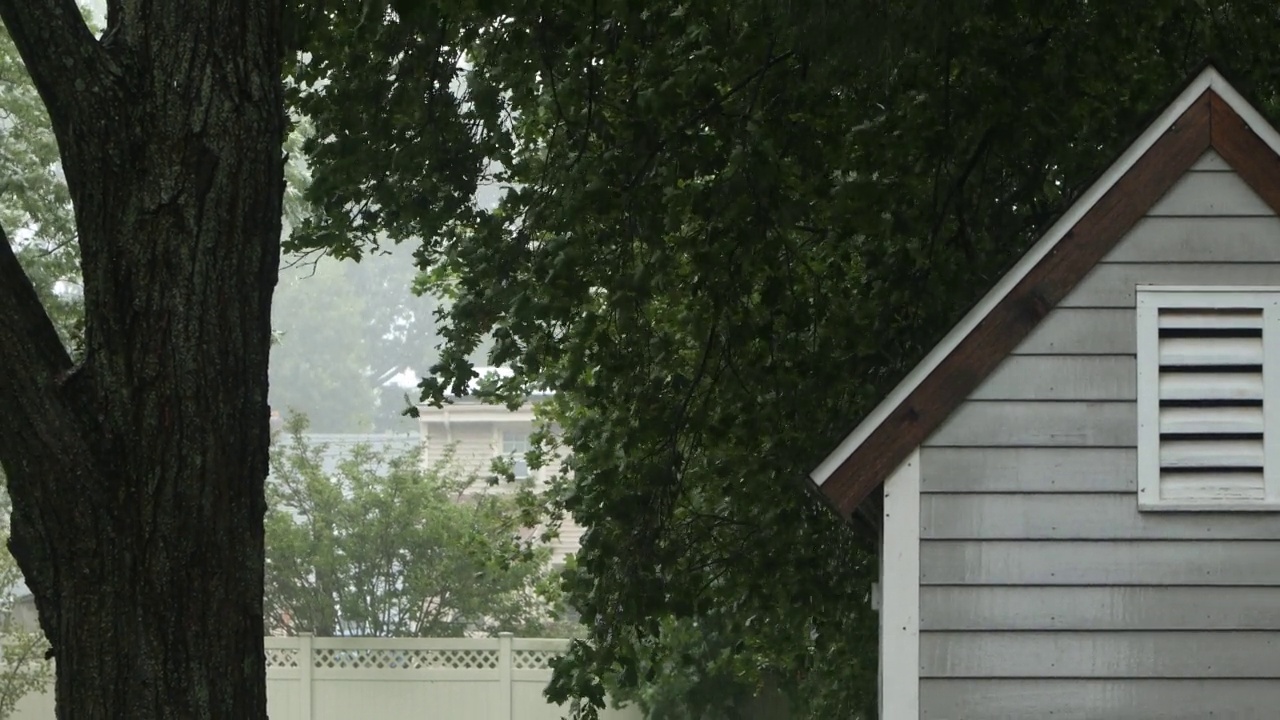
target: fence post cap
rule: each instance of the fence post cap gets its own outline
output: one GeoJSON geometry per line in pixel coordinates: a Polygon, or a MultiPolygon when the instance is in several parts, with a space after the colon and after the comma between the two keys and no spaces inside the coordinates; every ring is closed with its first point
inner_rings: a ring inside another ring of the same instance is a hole
{"type": "Polygon", "coordinates": [[[514,633],[510,632],[499,632],[498,635],[499,638],[514,638],[514,633]]]}

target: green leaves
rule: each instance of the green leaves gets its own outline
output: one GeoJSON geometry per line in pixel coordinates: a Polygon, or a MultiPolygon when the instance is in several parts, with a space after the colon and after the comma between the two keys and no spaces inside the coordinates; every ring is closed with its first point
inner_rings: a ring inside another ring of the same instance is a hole
{"type": "MultiPolygon", "coordinates": [[[[313,66],[330,84],[299,102],[333,141],[312,148],[323,227],[340,228],[352,254],[375,232],[422,241],[418,262],[455,302],[442,314],[444,346],[428,397],[464,392],[473,352],[490,332],[499,339],[487,361],[517,371],[503,398],[535,385],[557,390],[549,411],[573,457],[559,487],[560,508],[590,529],[565,589],[590,631],[562,663],[550,692],[556,697],[598,698],[602,680],[658,709],[660,698],[683,698],[687,717],[709,717],[757,689],[777,685],[802,717],[869,717],[875,678],[875,616],[866,603],[876,569],[869,545],[799,489],[799,481],[962,314],[1112,157],[1204,55],[1217,54],[1273,103],[1277,84],[1256,59],[1275,53],[1275,7],[1256,1],[1207,10],[1188,3],[895,3],[823,8],[800,4],[533,0],[450,8],[447,31],[388,21],[355,64],[313,66]],[[515,187],[493,211],[472,207],[470,197],[486,172],[515,187]],[[388,73],[399,53],[441,59],[448,72],[388,73]],[[414,97],[414,105],[387,112],[396,97],[414,97]]],[[[317,57],[350,59],[340,23],[314,51],[317,57]]]]}
{"type": "Polygon", "coordinates": [[[11,505],[7,492],[0,491],[0,582],[0,661],[0,720],[11,717],[18,702],[29,693],[39,690],[46,690],[53,679],[53,665],[45,657],[48,644],[39,628],[26,627],[18,602],[17,588],[22,587],[23,576],[7,546],[10,529],[9,517],[11,505]]]}
{"type": "Polygon", "coordinates": [[[81,280],[78,247],[70,196],[60,171],[60,156],[45,108],[6,30],[0,26],[0,223],[65,343],[77,351],[83,331],[83,316],[80,302],[81,280]]]}

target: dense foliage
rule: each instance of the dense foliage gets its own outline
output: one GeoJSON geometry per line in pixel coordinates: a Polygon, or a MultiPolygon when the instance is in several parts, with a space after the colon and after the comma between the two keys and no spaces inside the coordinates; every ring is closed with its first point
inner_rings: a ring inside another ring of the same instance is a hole
{"type": "Polygon", "coordinates": [[[544,634],[553,624],[556,594],[547,549],[538,547],[526,527],[528,500],[516,485],[492,488],[463,472],[446,456],[424,470],[418,447],[388,453],[361,444],[338,456],[307,439],[305,418],[293,417],[273,453],[266,527],[266,619],[268,632],[395,637],[447,637],[508,631],[527,636],[544,634]]]}
{"type": "MultiPolygon", "coordinates": [[[[866,597],[876,568],[867,544],[799,488],[806,474],[1093,177],[1209,54],[1268,106],[1275,100],[1276,11],[1271,3],[921,2],[842,5],[748,2],[530,0],[515,2],[319,6],[304,26],[312,57],[298,66],[293,103],[316,123],[316,140],[308,145],[318,214],[292,237],[294,244],[354,257],[380,239],[420,238],[419,265],[455,302],[444,315],[445,356],[424,393],[437,401],[471,377],[468,358],[485,332],[497,340],[488,362],[518,370],[502,390],[516,397],[532,382],[558,391],[552,413],[574,458],[562,488],[561,506],[590,529],[567,589],[591,631],[560,669],[551,694],[599,698],[598,677],[638,689],[649,679],[721,665],[735,682],[753,688],[774,677],[805,717],[865,717],[875,677],[874,625],[866,597]],[[482,180],[511,188],[491,212],[469,202],[482,180]],[[688,643],[691,626],[734,642],[688,643]]],[[[714,717],[723,696],[690,700],[692,716],[714,717]]]]}

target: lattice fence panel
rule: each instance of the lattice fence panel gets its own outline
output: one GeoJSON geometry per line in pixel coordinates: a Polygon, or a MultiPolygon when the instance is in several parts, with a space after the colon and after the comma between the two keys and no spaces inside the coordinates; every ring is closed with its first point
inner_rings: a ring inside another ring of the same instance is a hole
{"type": "Polygon", "coordinates": [[[515,650],[512,654],[512,665],[514,669],[534,670],[550,669],[552,660],[559,656],[559,652],[547,650],[515,650]]]}
{"type": "Polygon", "coordinates": [[[492,670],[498,667],[499,655],[497,651],[485,650],[360,649],[356,650],[323,648],[314,650],[314,667],[326,669],[413,669],[461,669],[492,670]]]}
{"type": "Polygon", "coordinates": [[[266,660],[266,666],[269,668],[299,668],[298,650],[291,648],[268,648],[265,650],[266,660]]]}

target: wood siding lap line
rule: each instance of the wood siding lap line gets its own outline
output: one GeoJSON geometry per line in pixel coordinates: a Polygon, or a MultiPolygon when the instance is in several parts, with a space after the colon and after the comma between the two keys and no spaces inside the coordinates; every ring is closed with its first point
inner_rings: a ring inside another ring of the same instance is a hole
{"type": "Polygon", "coordinates": [[[1187,585],[1244,587],[1280,587],[1280,542],[1260,540],[1200,540],[1101,541],[1097,540],[994,540],[984,541],[922,540],[920,554],[920,581],[922,585],[1057,586],[1160,586],[1187,585]],[[1187,562],[1193,556],[1198,562],[1187,562]]]}
{"type": "MultiPolygon", "coordinates": [[[[1032,633],[1043,636],[1088,634],[1095,637],[1101,637],[1138,632],[1164,634],[1173,634],[1197,632],[1211,633],[1228,637],[1234,634],[1267,633],[1280,635],[1280,629],[1271,626],[1238,628],[1220,627],[1199,627],[1191,628],[1175,626],[1144,625],[1131,627],[1111,628],[1103,628],[1076,626],[1068,627],[1037,627],[1033,628],[1015,627],[975,628],[932,628],[921,631],[921,637],[927,639],[932,636],[943,634],[956,637],[989,635],[995,633],[1009,633],[1013,634],[1032,633]]],[[[1003,676],[993,675],[991,676],[973,676],[969,679],[991,679],[1003,676]]],[[[1047,676],[1060,678],[1068,676],[1047,676]]]]}
{"type": "MultiPolygon", "coordinates": [[[[944,481],[935,484],[934,489],[922,490],[922,494],[934,497],[952,495],[959,497],[974,495],[997,497],[1016,496],[1035,496],[1058,497],[1085,496],[1127,496],[1134,494],[1134,488],[1128,486],[1097,489],[1091,487],[1078,489],[1025,489],[1021,488],[1007,489],[970,489],[966,490],[938,489],[946,486],[944,481]]],[[[939,448],[943,449],[972,449],[970,448],[939,448]]]]}
{"type": "MultiPolygon", "coordinates": [[[[1264,217],[1164,218],[1146,218],[1138,223],[1118,246],[1102,260],[1102,264],[1159,263],[1163,264],[1238,263],[1280,263],[1280,216],[1264,217]]],[[[1243,191],[1253,194],[1253,190],[1247,187],[1243,191]]]]}
{"type": "MultiPolygon", "coordinates": [[[[1233,265],[1248,266],[1262,264],[1274,266],[1280,264],[1280,260],[1274,259],[1260,259],[1256,260],[1246,259],[1236,260],[1213,260],[1212,263],[1216,265],[1229,266],[1233,265]]],[[[1190,259],[1182,260],[1172,259],[1161,263],[1165,265],[1178,266],[1201,266],[1206,262],[1190,259]]],[[[1101,264],[1119,266],[1145,264],[1151,262],[1144,260],[1115,260],[1101,264]]]]}
{"type": "Polygon", "coordinates": [[[922,452],[922,493],[930,494],[942,491],[953,493],[991,493],[995,492],[1044,493],[1080,491],[1136,493],[1136,450],[1132,448],[1113,449],[1077,448],[1001,448],[925,448],[922,452]]]}
{"type": "MultiPolygon", "coordinates": [[[[1075,441],[1052,444],[1043,442],[1016,441],[999,446],[1020,449],[1053,448],[1084,448],[1100,450],[1124,450],[1136,448],[1136,443],[1128,442],[1107,442],[1087,443],[1075,441]]],[[[989,448],[993,449],[998,446],[984,442],[967,442],[949,439],[944,441],[932,442],[927,447],[941,449],[989,448]]]]}
{"type": "MultiPolygon", "coordinates": [[[[1122,537],[1112,538],[1090,537],[1037,537],[1019,538],[997,537],[962,538],[922,537],[922,546],[959,543],[966,543],[978,545],[989,544],[1016,544],[1032,547],[1039,545],[1069,546],[1074,544],[1084,546],[1109,543],[1114,544],[1134,544],[1152,547],[1164,544],[1169,545],[1203,543],[1217,543],[1222,544],[1254,542],[1271,543],[1275,545],[1275,551],[1280,553],[1280,541],[1272,538],[1216,537],[1197,538],[1175,537],[1122,537]]],[[[1180,586],[1195,584],[1194,577],[1176,583],[1180,586]]],[[[1268,517],[1268,513],[1249,513],[1249,516],[1268,517]]],[[[1114,582],[1123,584],[1123,579],[1114,582]]],[[[1135,583],[1141,585],[1146,583],[1135,583]]]]}
{"type": "Polygon", "coordinates": [[[1257,678],[1280,679],[1280,633],[1267,631],[1220,632],[1214,631],[1182,631],[1178,632],[1120,631],[1116,632],[995,632],[983,634],[934,632],[921,635],[921,677],[1026,678],[1098,678],[1121,679],[1152,678],[1257,678]]]}
{"type": "Polygon", "coordinates": [[[1215,285],[1261,286],[1275,284],[1280,275],[1280,263],[1201,263],[1197,264],[1135,263],[1100,263],[1080,284],[1076,289],[1059,304],[1059,309],[1079,309],[1082,305],[1094,308],[1135,309],[1137,284],[1186,286],[1201,284],[1205,277],[1213,277],[1215,285]]]}
{"type": "Polygon", "coordinates": [[[1078,587],[1028,586],[1013,588],[994,586],[928,586],[921,592],[921,631],[976,632],[1001,631],[1203,631],[1280,630],[1280,615],[1274,611],[1280,604],[1280,588],[1168,587],[1078,587]]]}
{"type": "Polygon", "coordinates": [[[1147,211],[1146,218],[1174,218],[1178,219],[1243,217],[1275,217],[1275,213],[1262,198],[1253,192],[1241,177],[1234,173],[1202,173],[1189,171],[1174,184],[1159,202],[1147,211]]]}
{"type": "Polygon", "coordinates": [[[1095,402],[1136,400],[1136,355],[1047,355],[1011,355],[970,395],[969,402],[1027,401],[1050,402],[1067,402],[1086,401],[1095,402]]]}
{"type": "Polygon", "coordinates": [[[1029,336],[1012,351],[1011,356],[1070,356],[1079,354],[1100,356],[1115,355],[1136,356],[1136,343],[1133,337],[1134,313],[1132,309],[1116,308],[1075,307],[1054,309],[1029,336]]]}
{"type": "Polygon", "coordinates": [[[1163,541],[1182,540],[1280,540],[1280,524],[1273,515],[1258,513],[1221,512],[1173,513],[1137,513],[1136,496],[1127,492],[1109,494],[1087,493],[1063,494],[977,494],[925,494],[921,502],[921,536],[923,540],[1021,540],[1025,541],[1120,540],[1163,541]]]}
{"type": "Polygon", "coordinates": [[[1226,211],[1218,214],[1193,212],[1169,214],[1150,214],[1143,217],[1153,219],[1165,219],[1174,221],[1197,220],[1259,219],[1268,219],[1278,217],[1275,213],[1269,210],[1263,211],[1226,211]]]}
{"type": "MultiPolygon", "coordinates": [[[[949,447],[930,444],[921,446],[923,449],[934,450],[950,449],[954,451],[967,450],[977,451],[982,450],[994,451],[999,450],[1025,451],[1032,450],[1076,450],[1081,451],[1097,449],[1091,446],[1032,446],[1022,447],[1014,445],[1009,445],[1001,441],[996,441],[989,444],[977,443],[969,445],[949,447]]],[[[1024,401],[972,401],[974,407],[985,404],[990,406],[1007,405],[1013,402],[1026,402],[1024,401]]],[[[1134,449],[1137,445],[1127,444],[1120,446],[1112,447],[1113,450],[1134,449]]],[[[1103,404],[1092,401],[1076,401],[1075,404],[1092,406],[1103,404]]],[[[1114,405],[1134,404],[1132,402],[1116,401],[1114,405]]],[[[1033,401],[1037,405],[1047,405],[1051,404],[1040,401],[1033,401]]]]}
{"type": "Polygon", "coordinates": [[[1085,276],[1210,147],[1210,108],[1213,91],[1205,91],[1132,167],[1091,207],[1062,240],[1060,246],[1037,263],[977,327],[907,397],[821,485],[821,491],[847,519],[863,499],[912,451],[948,418],[950,414],[1085,276]]]}
{"type": "Polygon", "coordinates": [[[1127,720],[1204,720],[1211,717],[1248,719],[1265,717],[1265,709],[1280,707],[1280,683],[1273,680],[1198,679],[1189,681],[1156,679],[1064,681],[1052,680],[972,680],[922,679],[921,720],[955,720],[959,718],[981,718],[985,720],[1025,720],[1044,717],[1044,708],[1054,708],[1053,720],[1092,720],[1121,717],[1127,720]]]}
{"type": "MultiPolygon", "coordinates": [[[[1077,405],[1083,404],[1094,405],[1123,405],[1135,402],[1131,398],[1077,397],[1037,397],[1033,395],[1013,394],[1005,395],[1003,390],[1000,395],[991,395],[986,392],[979,396],[966,400],[965,405],[1000,405],[1012,403],[1032,403],[1050,405],[1072,404],[1077,405]]],[[[934,444],[931,440],[929,446],[934,444]]]]}
{"type": "Polygon", "coordinates": [[[922,591],[934,588],[998,588],[1004,590],[1019,590],[1031,588],[1052,588],[1056,590],[1064,590],[1074,588],[1107,589],[1139,588],[1148,589],[1174,588],[1183,589],[1204,588],[1219,591],[1226,589],[1280,589],[1280,585],[1255,585],[1227,586],[1196,582],[1183,582],[1176,585],[1153,585],[1149,583],[1133,583],[1120,580],[1103,585],[1084,583],[1077,585],[1057,585],[1050,583],[1024,583],[1012,586],[1004,583],[934,582],[922,586],[922,591]]]}
{"type": "MultiPolygon", "coordinates": [[[[965,400],[961,406],[991,404],[1005,404],[1028,405],[1051,404],[1055,402],[1064,402],[1090,406],[1099,405],[1120,405],[1131,404],[1135,401],[1131,398],[1117,397],[1080,397],[1076,398],[1066,397],[1059,398],[1035,397],[1018,398],[1014,397],[988,397],[976,395],[979,391],[975,389],[975,394],[965,400]]],[[[1072,356],[1049,355],[1039,356],[1009,356],[1010,361],[1016,358],[1061,358],[1068,361],[1072,356]]],[[[1112,356],[1126,360],[1135,356],[1123,355],[1112,356]]],[[[1093,356],[1073,356],[1076,357],[1095,357],[1093,356]]]]}
{"type": "Polygon", "coordinates": [[[925,447],[958,447],[978,445],[1021,447],[1137,447],[1136,403],[1129,401],[1085,401],[1063,402],[1021,401],[970,401],[963,404],[928,438],[925,447]]]}

